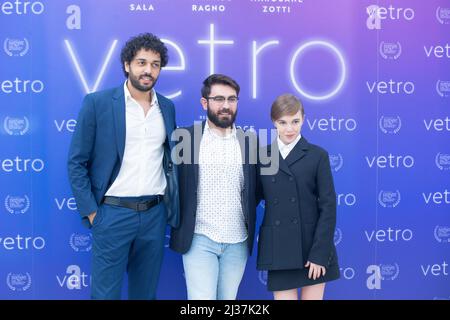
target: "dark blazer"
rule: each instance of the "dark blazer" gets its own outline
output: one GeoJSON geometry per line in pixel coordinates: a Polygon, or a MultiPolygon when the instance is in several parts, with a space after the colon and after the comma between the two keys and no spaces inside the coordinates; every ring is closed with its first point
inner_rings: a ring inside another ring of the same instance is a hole
{"type": "MultiPolygon", "coordinates": [[[[183,163],[178,166],[180,193],[180,224],[178,228],[172,228],[170,240],[170,248],[181,254],[188,252],[191,246],[195,228],[197,205],[198,174],[199,170],[198,161],[193,161],[199,158],[200,145],[201,139],[205,125],[205,121],[183,129],[189,132],[191,155],[190,163],[183,163]]],[[[250,143],[246,133],[240,129],[237,129],[237,135],[240,142],[241,152],[243,158],[245,154],[245,160],[243,164],[244,186],[242,191],[241,200],[242,209],[246,220],[246,225],[248,232],[248,246],[249,254],[251,254],[253,245],[255,229],[256,211],[257,202],[255,194],[256,190],[256,181],[257,159],[252,163],[250,153],[257,155],[258,148],[257,143],[250,143]],[[245,144],[243,138],[245,136],[245,144]]],[[[179,152],[182,157],[184,152],[179,152]]],[[[254,135],[255,140],[256,142],[256,135],[254,135]]]]}
{"type": "MultiPolygon", "coordinates": [[[[73,194],[84,225],[90,227],[89,221],[87,217],[91,212],[96,212],[106,192],[118,175],[124,154],[126,129],[125,114],[125,102],[123,85],[119,87],[86,95],[79,113],[76,128],[73,134],[68,157],[68,175],[73,194]]],[[[177,170],[170,157],[170,152],[175,144],[169,139],[176,126],[175,121],[175,111],[173,103],[168,99],[157,93],[157,97],[163,118],[167,135],[164,147],[163,167],[166,175],[167,185],[164,197],[168,215],[168,223],[172,226],[177,226],[179,222],[179,207],[177,170]]]]}
{"type": "MultiPolygon", "coordinates": [[[[265,215],[259,232],[257,266],[261,270],[302,269],[308,260],[314,263],[327,267],[337,263],[336,249],[334,243],[334,235],[336,220],[336,198],[328,154],[325,150],[315,145],[309,144],[303,136],[284,160],[279,153],[277,142],[273,143],[273,149],[269,145],[267,152],[277,152],[279,156],[279,171],[274,175],[259,175],[265,204],[265,215]]],[[[264,166],[260,165],[259,169],[264,166]]]]}

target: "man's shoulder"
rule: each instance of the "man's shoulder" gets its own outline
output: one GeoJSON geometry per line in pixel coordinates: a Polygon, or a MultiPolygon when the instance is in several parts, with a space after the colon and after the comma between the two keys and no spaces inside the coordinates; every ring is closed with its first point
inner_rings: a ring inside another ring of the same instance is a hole
{"type": "Polygon", "coordinates": [[[253,128],[243,128],[239,126],[236,126],[236,132],[239,134],[246,135],[244,136],[249,136],[253,137],[258,138],[257,133],[257,131],[253,128]]]}
{"type": "Polygon", "coordinates": [[[305,144],[311,152],[313,152],[321,156],[327,156],[328,154],[327,150],[324,148],[316,144],[311,143],[307,141],[305,141],[305,144]]]}
{"type": "Polygon", "coordinates": [[[118,86],[120,87],[115,87],[97,91],[90,93],[86,95],[86,98],[95,100],[111,98],[111,97],[116,96],[123,94],[123,88],[122,86],[118,86]],[[122,88],[122,91],[119,90],[121,90],[122,88]]]}

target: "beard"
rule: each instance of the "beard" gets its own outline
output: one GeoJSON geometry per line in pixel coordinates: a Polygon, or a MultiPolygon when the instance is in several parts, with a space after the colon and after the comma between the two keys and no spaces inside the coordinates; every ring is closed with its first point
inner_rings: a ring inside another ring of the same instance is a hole
{"type": "Polygon", "coordinates": [[[212,111],[208,105],[207,110],[207,114],[208,118],[212,123],[218,127],[225,129],[231,127],[234,123],[236,118],[237,112],[233,113],[230,109],[223,109],[219,112],[217,114],[212,111]],[[227,114],[230,116],[226,118],[220,118],[220,114],[221,116],[223,114],[227,114]]]}
{"type": "Polygon", "coordinates": [[[157,79],[155,79],[149,74],[144,74],[140,76],[134,76],[133,74],[129,73],[129,79],[131,83],[132,86],[136,89],[142,92],[147,92],[153,89],[153,88],[156,83],[157,79]],[[144,77],[149,77],[151,82],[149,85],[142,85],[139,81],[139,80],[144,77]]]}

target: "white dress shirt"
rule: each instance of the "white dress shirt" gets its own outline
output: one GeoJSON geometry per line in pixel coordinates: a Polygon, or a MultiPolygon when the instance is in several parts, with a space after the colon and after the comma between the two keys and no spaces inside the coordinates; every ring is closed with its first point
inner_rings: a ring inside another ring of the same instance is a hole
{"type": "Polygon", "coordinates": [[[214,241],[220,243],[236,243],[244,241],[248,235],[244,216],[241,203],[241,193],[243,189],[244,181],[240,145],[236,135],[236,128],[234,127],[231,133],[226,136],[220,136],[211,129],[206,121],[204,131],[200,145],[199,158],[199,171],[197,201],[197,209],[195,229],[195,233],[203,234],[214,241]]]}
{"type": "Polygon", "coordinates": [[[155,90],[152,88],[152,100],[150,109],[145,116],[144,110],[131,95],[127,87],[126,80],[124,85],[126,124],[126,134],[124,155],[118,176],[105,194],[108,196],[127,197],[134,197],[146,195],[163,195],[167,184],[162,163],[164,151],[163,147],[166,137],[166,132],[162,114],[158,102],[155,90]]]}
{"type": "Polygon", "coordinates": [[[279,137],[279,136],[277,137],[277,141],[280,153],[283,159],[285,159],[295,146],[301,138],[301,134],[299,134],[296,139],[292,142],[288,144],[284,144],[279,137]]]}

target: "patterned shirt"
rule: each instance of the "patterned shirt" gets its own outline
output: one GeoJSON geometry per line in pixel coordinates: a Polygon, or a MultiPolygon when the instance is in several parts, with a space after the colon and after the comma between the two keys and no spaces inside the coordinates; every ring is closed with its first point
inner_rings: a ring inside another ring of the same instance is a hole
{"type": "Polygon", "coordinates": [[[199,160],[199,178],[197,198],[197,213],[196,218],[195,233],[203,234],[216,242],[223,243],[236,243],[244,241],[248,235],[244,216],[241,203],[241,193],[243,189],[244,182],[242,162],[240,146],[236,134],[236,128],[234,127],[231,133],[226,136],[220,136],[211,129],[206,120],[204,131],[200,145],[199,160]]]}

